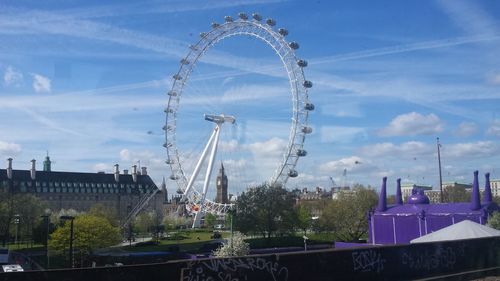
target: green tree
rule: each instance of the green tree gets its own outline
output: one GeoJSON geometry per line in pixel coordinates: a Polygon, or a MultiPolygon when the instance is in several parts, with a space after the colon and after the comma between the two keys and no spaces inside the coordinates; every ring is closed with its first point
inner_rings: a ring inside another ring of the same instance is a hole
{"type": "Polygon", "coordinates": [[[357,241],[366,234],[368,230],[367,213],[370,210],[378,203],[378,197],[374,190],[362,188],[358,188],[352,192],[341,192],[338,198],[329,202],[319,219],[319,222],[323,230],[333,231],[338,239],[342,241],[357,241]]]}
{"type": "Polygon", "coordinates": [[[92,206],[88,212],[88,214],[93,215],[99,217],[103,217],[107,219],[113,226],[118,227],[119,225],[119,220],[116,208],[112,208],[104,205],[100,203],[97,203],[92,206]]]}
{"type": "Polygon", "coordinates": [[[214,214],[208,213],[206,213],[204,219],[204,224],[207,228],[211,229],[215,226],[217,219],[217,218],[214,214]]]}
{"type": "Polygon", "coordinates": [[[500,230],[500,212],[496,211],[492,213],[492,214],[488,219],[488,224],[489,226],[498,230],[500,230]]]}
{"type": "MultiPolygon", "coordinates": [[[[121,237],[119,227],[113,227],[109,221],[105,218],[87,214],[78,216],[74,220],[74,240],[73,244],[75,249],[79,250],[84,256],[90,254],[97,249],[103,248],[115,245],[121,242],[121,237]]],[[[70,221],[66,221],[63,226],[59,226],[52,234],[50,237],[49,246],[51,250],[62,251],[69,248],[70,240],[70,221]]]]}
{"type": "Polygon", "coordinates": [[[0,192],[0,233],[3,237],[2,241],[4,246],[15,231],[14,220],[18,218],[18,237],[31,238],[33,231],[39,219],[40,215],[42,215],[44,210],[44,204],[36,197],[30,194],[22,193],[18,193],[0,192]]]}
{"type": "Polygon", "coordinates": [[[278,232],[284,232],[293,231],[293,226],[296,218],[294,208],[295,200],[293,194],[279,185],[262,184],[258,186],[250,188],[239,196],[236,203],[237,209],[233,221],[235,228],[244,233],[259,233],[263,236],[268,238],[278,232]]]}
{"type": "Polygon", "coordinates": [[[443,202],[447,203],[466,202],[470,201],[471,195],[465,188],[466,187],[458,186],[446,186],[443,190],[443,202]]]}
{"type": "Polygon", "coordinates": [[[312,215],[310,211],[306,207],[301,205],[297,209],[297,224],[296,222],[297,227],[303,231],[303,235],[307,235],[307,231],[312,225],[312,215]]]}

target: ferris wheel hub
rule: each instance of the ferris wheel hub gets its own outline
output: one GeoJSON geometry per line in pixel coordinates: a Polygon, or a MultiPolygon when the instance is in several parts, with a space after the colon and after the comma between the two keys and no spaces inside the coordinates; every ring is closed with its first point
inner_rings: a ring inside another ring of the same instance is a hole
{"type": "Polygon", "coordinates": [[[216,115],[204,114],[205,121],[206,120],[212,122],[213,122],[219,125],[227,122],[228,123],[234,124],[236,122],[236,118],[233,116],[225,116],[224,114],[216,115]]]}

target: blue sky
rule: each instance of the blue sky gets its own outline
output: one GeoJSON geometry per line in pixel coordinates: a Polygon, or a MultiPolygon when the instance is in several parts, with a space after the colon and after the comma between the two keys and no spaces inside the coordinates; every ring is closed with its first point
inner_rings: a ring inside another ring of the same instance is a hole
{"type": "MultiPolygon", "coordinates": [[[[55,162],[54,169],[63,171],[110,172],[116,162],[123,170],[140,160],[157,182],[170,175],[163,143],[164,108],[168,100],[166,93],[171,85],[171,77],[179,68],[179,60],[188,53],[188,45],[198,42],[198,33],[210,30],[210,22],[223,22],[224,16],[258,12],[265,18],[270,17],[289,30],[288,41],[299,41],[298,57],[308,60],[305,76],[315,84],[310,92],[310,99],[317,107],[308,120],[315,131],[306,139],[305,147],[309,154],[298,162],[299,177],[289,181],[288,187],[331,187],[330,176],[338,183],[361,183],[379,187],[382,176],[389,176],[389,192],[393,192],[396,178],[401,177],[403,181],[437,186],[436,136],[441,138],[444,181],[471,182],[473,169],[492,173],[493,178],[500,178],[500,118],[498,114],[500,94],[500,3],[496,1],[200,1],[152,1],[139,4],[129,1],[16,1],[0,1],[0,83],[0,158],[14,157],[14,169],[28,169],[32,158],[37,159],[39,170],[47,150],[55,162]]],[[[207,53],[196,67],[181,102],[178,133],[182,155],[188,172],[207,139],[212,126],[201,118],[202,113],[235,115],[238,119],[236,127],[224,128],[219,159],[231,167],[230,184],[241,181],[262,182],[270,177],[288,136],[291,102],[287,81],[279,60],[270,47],[253,38],[235,37],[222,41],[207,53]],[[234,102],[223,103],[213,102],[233,96],[234,102]],[[233,140],[245,142],[243,146],[234,146],[233,140]]],[[[175,191],[175,183],[167,181],[168,190],[175,191]]],[[[233,184],[233,194],[244,188],[233,184]]]]}

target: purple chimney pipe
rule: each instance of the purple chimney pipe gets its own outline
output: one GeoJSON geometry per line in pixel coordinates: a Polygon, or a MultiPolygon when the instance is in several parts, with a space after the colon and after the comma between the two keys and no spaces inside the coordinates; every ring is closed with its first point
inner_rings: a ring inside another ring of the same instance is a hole
{"type": "Polygon", "coordinates": [[[396,196],[396,204],[401,205],[403,204],[403,201],[401,187],[401,179],[399,178],[397,179],[396,196]]]}
{"type": "Polygon", "coordinates": [[[490,183],[490,173],[486,173],[485,176],[485,188],[483,196],[483,199],[484,203],[491,203],[492,201],[492,195],[490,183]]]}
{"type": "Polygon", "coordinates": [[[477,210],[481,208],[480,197],[479,187],[478,180],[478,171],[474,171],[474,179],[472,189],[471,202],[470,209],[473,210],[477,210]]]}
{"type": "Polygon", "coordinates": [[[380,193],[380,195],[377,208],[376,210],[380,212],[383,212],[387,210],[386,191],[386,185],[387,177],[383,177],[383,181],[380,193]]]}

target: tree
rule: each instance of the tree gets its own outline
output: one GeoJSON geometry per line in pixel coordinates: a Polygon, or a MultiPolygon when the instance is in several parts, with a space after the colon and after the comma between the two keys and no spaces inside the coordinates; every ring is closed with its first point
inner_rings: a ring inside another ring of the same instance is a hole
{"type": "Polygon", "coordinates": [[[237,207],[233,222],[235,228],[244,233],[258,233],[267,238],[271,237],[274,233],[292,231],[296,218],[294,210],[294,205],[295,201],[292,193],[288,191],[279,185],[270,185],[266,183],[255,187],[250,188],[239,196],[236,203],[237,207]]]}
{"type": "Polygon", "coordinates": [[[303,236],[307,235],[307,229],[309,229],[312,225],[312,215],[310,211],[305,207],[301,205],[297,209],[297,227],[303,231],[303,236]]]}
{"type": "Polygon", "coordinates": [[[100,203],[97,203],[92,206],[89,211],[88,214],[96,216],[105,218],[109,221],[112,226],[118,227],[119,225],[119,220],[118,216],[117,211],[115,208],[111,208],[100,203]]]}
{"type": "Polygon", "coordinates": [[[470,197],[472,195],[462,186],[446,186],[443,190],[443,202],[447,203],[466,202],[470,201],[470,197]]]}
{"type": "MultiPolygon", "coordinates": [[[[118,227],[113,227],[107,219],[102,217],[86,214],[78,216],[74,220],[74,238],[73,242],[74,248],[79,250],[84,256],[90,254],[97,249],[103,248],[115,245],[121,242],[121,235],[118,227]]],[[[66,221],[63,226],[59,226],[52,234],[50,237],[49,246],[52,250],[61,251],[69,248],[70,240],[70,221],[66,221]]]]}
{"type": "Polygon", "coordinates": [[[250,251],[249,243],[245,242],[244,239],[245,237],[239,232],[234,232],[233,237],[227,241],[222,243],[224,244],[214,251],[213,255],[217,257],[226,257],[241,256],[248,255],[250,251]]]}
{"type": "Polygon", "coordinates": [[[211,229],[215,226],[217,218],[216,216],[210,213],[206,213],[205,215],[204,222],[205,227],[211,229]]]}
{"type": "Polygon", "coordinates": [[[488,224],[489,226],[498,230],[500,230],[500,212],[496,211],[492,213],[492,214],[488,219],[488,224]]]}
{"type": "Polygon", "coordinates": [[[321,227],[326,230],[333,231],[338,239],[342,241],[357,241],[368,232],[367,212],[370,210],[378,203],[378,197],[374,190],[362,188],[360,188],[352,192],[346,192],[340,193],[338,198],[329,202],[319,219],[321,227]]]}
{"type": "Polygon", "coordinates": [[[3,237],[3,244],[4,246],[14,231],[13,225],[15,217],[18,219],[18,228],[19,230],[18,237],[25,236],[31,236],[37,221],[39,220],[39,216],[43,214],[44,204],[36,197],[30,194],[22,193],[18,193],[0,192],[0,233],[3,237]]]}
{"type": "Polygon", "coordinates": [[[163,218],[163,223],[165,227],[165,229],[169,230],[173,230],[181,228],[187,228],[191,224],[191,220],[188,218],[181,216],[178,215],[174,213],[171,213],[163,218]]]}

